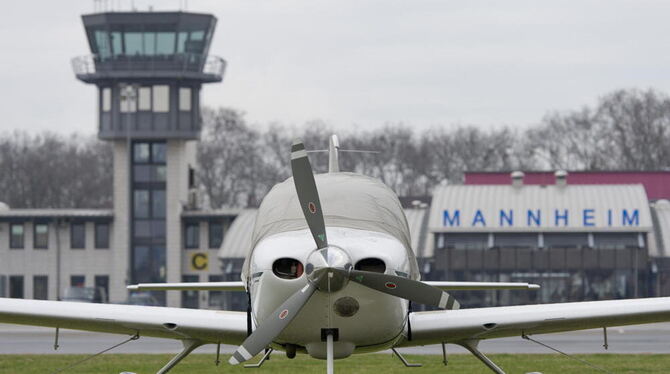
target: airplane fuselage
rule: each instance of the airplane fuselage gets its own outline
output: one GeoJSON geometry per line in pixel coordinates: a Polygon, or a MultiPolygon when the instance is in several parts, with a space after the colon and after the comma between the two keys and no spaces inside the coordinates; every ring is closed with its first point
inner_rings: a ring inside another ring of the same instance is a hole
{"type": "MultiPolygon", "coordinates": [[[[314,358],[326,358],[326,345],[322,338],[322,329],[338,329],[338,338],[334,346],[335,358],[344,358],[353,353],[372,351],[389,348],[402,337],[407,317],[408,301],[382,293],[352,282],[348,282],[340,289],[333,292],[316,292],[294,320],[274,341],[276,347],[281,348],[287,344],[295,345],[299,352],[304,350],[314,358]]],[[[307,274],[299,268],[308,264],[308,258],[316,249],[309,229],[278,233],[262,240],[255,248],[250,259],[250,277],[249,281],[254,323],[258,324],[267,318],[290,296],[308,284],[307,274]],[[298,270],[292,274],[294,278],[277,270],[277,261],[287,263],[288,259],[299,262],[298,270]]],[[[344,253],[353,267],[358,268],[367,266],[378,272],[410,278],[411,261],[403,244],[393,237],[383,233],[340,227],[327,227],[327,233],[330,245],[344,253]],[[383,262],[383,269],[378,266],[379,261],[383,262]]]]}

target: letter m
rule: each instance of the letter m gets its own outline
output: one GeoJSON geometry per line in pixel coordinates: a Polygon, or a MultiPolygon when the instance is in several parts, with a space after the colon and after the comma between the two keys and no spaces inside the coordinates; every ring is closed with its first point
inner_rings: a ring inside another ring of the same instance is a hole
{"type": "Polygon", "coordinates": [[[443,221],[443,226],[460,226],[460,210],[455,210],[452,217],[452,215],[450,215],[449,210],[444,210],[443,221]]]}
{"type": "Polygon", "coordinates": [[[623,226],[639,226],[639,210],[635,208],[630,216],[628,210],[624,209],[623,210],[622,214],[623,214],[622,220],[623,226]]]}

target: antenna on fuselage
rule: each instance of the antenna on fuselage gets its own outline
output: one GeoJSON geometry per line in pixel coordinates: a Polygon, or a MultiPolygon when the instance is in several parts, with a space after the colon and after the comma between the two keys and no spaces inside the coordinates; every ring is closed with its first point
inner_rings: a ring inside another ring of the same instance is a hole
{"type": "Polygon", "coordinates": [[[334,134],[330,136],[329,143],[329,173],[335,173],[340,172],[339,161],[339,147],[340,149],[339,141],[337,135],[334,134]]]}

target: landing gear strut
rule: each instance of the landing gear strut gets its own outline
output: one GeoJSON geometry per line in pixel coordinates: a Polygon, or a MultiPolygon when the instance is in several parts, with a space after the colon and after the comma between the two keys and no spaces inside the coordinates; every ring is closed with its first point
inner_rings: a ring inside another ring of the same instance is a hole
{"type": "Polygon", "coordinates": [[[193,351],[197,348],[203,344],[197,340],[187,340],[189,339],[181,341],[184,347],[182,351],[169,361],[164,367],[159,370],[156,374],[165,374],[193,351]]]}
{"type": "Polygon", "coordinates": [[[505,372],[482,353],[478,350],[478,346],[479,340],[467,340],[458,344],[466,348],[470,352],[490,369],[497,374],[505,374],[505,372]]]}

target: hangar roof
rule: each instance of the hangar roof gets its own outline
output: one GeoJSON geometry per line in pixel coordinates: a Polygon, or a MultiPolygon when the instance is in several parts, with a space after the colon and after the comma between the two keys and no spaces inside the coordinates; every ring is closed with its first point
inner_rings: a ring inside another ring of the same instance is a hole
{"type": "Polygon", "coordinates": [[[245,258],[251,246],[251,236],[257,212],[257,209],[244,209],[239,213],[225,233],[223,242],[218,253],[218,258],[245,258]]]}
{"type": "Polygon", "coordinates": [[[429,226],[430,232],[624,232],[645,232],[652,231],[652,223],[649,205],[645,189],[641,184],[619,185],[571,185],[544,185],[451,185],[438,187],[435,191],[431,207],[429,226]]]}

